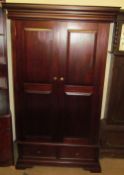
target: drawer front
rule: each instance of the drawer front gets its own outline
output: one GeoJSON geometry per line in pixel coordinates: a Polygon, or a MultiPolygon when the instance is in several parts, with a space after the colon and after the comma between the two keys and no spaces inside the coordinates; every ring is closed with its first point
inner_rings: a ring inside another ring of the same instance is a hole
{"type": "Polygon", "coordinates": [[[29,157],[33,157],[46,158],[50,158],[55,159],[56,157],[56,151],[55,147],[51,146],[47,146],[31,145],[19,145],[19,150],[20,156],[23,155],[21,156],[29,157]]]}
{"type": "Polygon", "coordinates": [[[74,159],[78,160],[77,159],[81,160],[88,159],[95,159],[97,151],[95,149],[91,148],[77,147],[62,147],[64,148],[60,148],[60,159],[74,159]]]}

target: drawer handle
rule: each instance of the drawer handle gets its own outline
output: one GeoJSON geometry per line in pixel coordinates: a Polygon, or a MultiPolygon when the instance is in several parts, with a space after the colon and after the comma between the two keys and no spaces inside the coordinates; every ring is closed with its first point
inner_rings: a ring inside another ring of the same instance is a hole
{"type": "Polygon", "coordinates": [[[40,152],[42,151],[38,150],[36,152],[38,155],[42,153],[40,152]]]}

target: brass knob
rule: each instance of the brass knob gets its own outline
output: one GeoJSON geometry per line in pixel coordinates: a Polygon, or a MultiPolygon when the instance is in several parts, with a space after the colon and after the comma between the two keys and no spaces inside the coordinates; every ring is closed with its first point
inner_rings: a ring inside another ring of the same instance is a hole
{"type": "Polygon", "coordinates": [[[60,77],[60,81],[64,81],[64,77],[60,77]]]}
{"type": "Polygon", "coordinates": [[[55,76],[54,78],[53,76],[53,80],[57,81],[55,80],[59,79],[55,76]]]}

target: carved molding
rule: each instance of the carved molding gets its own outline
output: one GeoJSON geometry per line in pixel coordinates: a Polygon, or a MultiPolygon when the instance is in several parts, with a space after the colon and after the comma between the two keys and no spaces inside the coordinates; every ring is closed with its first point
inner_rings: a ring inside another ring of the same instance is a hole
{"type": "Polygon", "coordinates": [[[78,20],[97,21],[103,21],[110,22],[115,21],[118,13],[120,9],[120,7],[104,7],[86,6],[78,6],[60,5],[53,5],[39,4],[35,4],[17,3],[3,3],[3,8],[7,9],[8,13],[8,18],[13,19],[17,19],[30,18],[30,19],[34,18],[38,20],[45,19],[62,19],[66,20],[67,19],[74,20],[78,20]]]}
{"type": "Polygon", "coordinates": [[[124,51],[119,51],[120,40],[121,34],[122,25],[124,24],[124,10],[120,10],[120,12],[118,14],[117,19],[115,25],[114,35],[113,39],[114,41],[113,42],[113,46],[114,54],[117,55],[121,55],[119,56],[124,55],[124,51]]]}

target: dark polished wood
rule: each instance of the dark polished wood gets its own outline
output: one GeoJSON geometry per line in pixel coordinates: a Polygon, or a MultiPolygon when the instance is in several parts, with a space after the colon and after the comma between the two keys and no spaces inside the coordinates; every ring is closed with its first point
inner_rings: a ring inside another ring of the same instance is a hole
{"type": "Polygon", "coordinates": [[[117,124],[124,125],[124,120],[123,116],[124,112],[124,99],[123,101],[124,95],[124,91],[123,93],[124,85],[124,76],[123,78],[124,70],[124,61],[123,57],[117,56],[115,56],[114,61],[113,71],[113,75],[111,85],[110,98],[109,102],[108,115],[109,117],[107,119],[107,123],[110,124],[117,124]]]}
{"type": "Polygon", "coordinates": [[[39,5],[35,4],[17,3],[3,3],[3,8],[4,8],[8,9],[8,17],[12,19],[25,19],[25,18],[38,20],[43,19],[64,19],[76,20],[95,21],[101,21],[105,22],[106,21],[111,22],[115,20],[116,18],[116,16],[119,11],[120,7],[103,7],[97,6],[99,7],[89,6],[77,6],[63,5],[59,5],[37,4],[39,5]]]}
{"type": "Polygon", "coordinates": [[[0,138],[1,142],[0,143],[0,166],[5,166],[12,165],[13,163],[13,159],[12,161],[13,156],[12,153],[13,155],[12,142],[12,131],[11,116],[9,115],[3,115],[3,117],[0,117],[0,138]]]}
{"type": "Polygon", "coordinates": [[[114,55],[120,56],[119,55],[123,57],[124,53],[124,51],[120,51],[119,48],[120,42],[121,32],[122,24],[124,24],[124,10],[120,10],[120,11],[117,17],[114,29],[113,42],[113,49],[114,55]]]}
{"type": "Polygon", "coordinates": [[[123,139],[124,135],[124,75],[124,51],[120,51],[119,49],[121,32],[122,24],[124,24],[124,10],[121,10],[117,17],[115,28],[115,31],[113,37],[113,55],[112,53],[113,64],[111,76],[111,81],[109,82],[109,86],[108,103],[107,107],[106,116],[104,120],[102,122],[102,133],[101,137],[102,145],[103,150],[102,151],[103,155],[106,155],[114,157],[124,157],[124,143],[123,139]]]}
{"type": "Polygon", "coordinates": [[[11,115],[10,114],[9,104],[8,85],[8,76],[7,63],[7,59],[6,40],[6,26],[5,11],[0,6],[0,166],[5,166],[12,165],[13,163],[13,158],[12,133],[11,115]]]}
{"type": "Polygon", "coordinates": [[[23,168],[35,165],[58,165],[81,166],[94,172],[100,172],[99,155],[99,142],[98,138],[99,134],[99,126],[101,103],[104,75],[106,57],[109,31],[109,25],[110,21],[114,21],[119,8],[91,7],[70,6],[48,5],[14,4],[3,4],[3,7],[8,9],[8,16],[11,20],[12,28],[13,58],[14,86],[15,101],[16,123],[17,143],[19,156],[16,165],[17,168],[23,168]]]}

